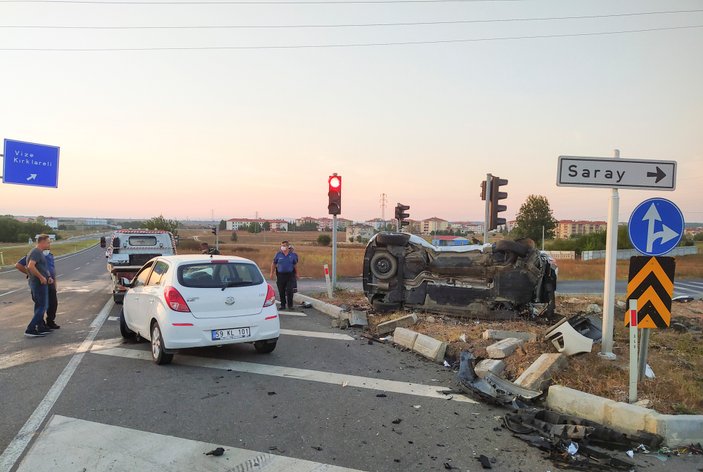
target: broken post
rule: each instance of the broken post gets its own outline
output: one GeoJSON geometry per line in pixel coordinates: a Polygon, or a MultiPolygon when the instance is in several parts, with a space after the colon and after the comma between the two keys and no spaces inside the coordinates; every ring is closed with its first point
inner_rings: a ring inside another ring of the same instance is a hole
{"type": "Polygon", "coordinates": [[[329,300],[333,298],[333,292],[331,283],[329,270],[328,265],[329,264],[324,264],[324,271],[325,277],[328,296],[329,300]]]}
{"type": "Polygon", "coordinates": [[[633,403],[637,401],[637,384],[639,373],[638,365],[637,328],[638,319],[637,310],[637,299],[630,299],[629,304],[630,324],[629,322],[630,338],[630,366],[629,389],[629,402],[633,403]]]}

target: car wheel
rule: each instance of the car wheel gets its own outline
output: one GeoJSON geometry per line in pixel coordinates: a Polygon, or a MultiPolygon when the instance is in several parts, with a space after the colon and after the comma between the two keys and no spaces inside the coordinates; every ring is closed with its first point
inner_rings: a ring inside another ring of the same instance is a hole
{"type": "Polygon", "coordinates": [[[263,341],[258,341],[254,342],[255,349],[258,353],[265,354],[271,353],[275,348],[277,344],[277,339],[273,340],[263,341]]]}
{"type": "Polygon", "coordinates": [[[405,246],[408,242],[410,238],[410,235],[406,233],[379,233],[374,240],[377,246],[405,246]]]}
{"type": "Polygon", "coordinates": [[[168,354],[164,352],[165,346],[158,322],[154,321],[151,328],[151,339],[152,357],[155,363],[159,365],[169,364],[173,358],[173,354],[168,354]]]}
{"type": "Polygon", "coordinates": [[[128,339],[134,339],[136,334],[127,326],[124,314],[124,310],[121,310],[119,319],[120,331],[123,338],[128,339]]]}
{"type": "Polygon", "coordinates": [[[387,252],[383,251],[384,252],[377,252],[372,258],[370,262],[370,269],[373,275],[379,279],[383,280],[392,278],[397,273],[397,262],[396,258],[387,252]]]}
{"type": "Polygon", "coordinates": [[[518,242],[513,241],[503,239],[505,240],[500,240],[495,243],[495,252],[511,252],[521,257],[525,257],[529,251],[530,248],[527,246],[518,242]]]}

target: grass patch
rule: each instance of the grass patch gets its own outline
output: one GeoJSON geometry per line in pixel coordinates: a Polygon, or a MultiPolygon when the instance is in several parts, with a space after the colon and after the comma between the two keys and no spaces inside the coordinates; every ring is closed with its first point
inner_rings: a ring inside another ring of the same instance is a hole
{"type": "MultiPolygon", "coordinates": [[[[99,240],[95,239],[94,240],[68,241],[59,241],[51,243],[51,252],[56,256],[60,256],[77,252],[98,244],[99,240]]],[[[3,253],[4,265],[8,265],[12,266],[23,257],[27,255],[34,245],[27,245],[20,247],[0,248],[0,251],[3,253]]]]}

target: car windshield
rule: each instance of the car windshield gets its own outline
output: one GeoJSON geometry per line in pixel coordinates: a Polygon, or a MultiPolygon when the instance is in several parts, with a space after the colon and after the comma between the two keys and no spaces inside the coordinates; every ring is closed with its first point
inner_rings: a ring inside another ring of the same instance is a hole
{"type": "Polygon", "coordinates": [[[216,288],[237,287],[258,285],[265,282],[258,267],[251,263],[239,262],[214,263],[208,262],[184,265],[179,267],[178,272],[178,279],[180,284],[186,287],[211,288],[216,288]]]}

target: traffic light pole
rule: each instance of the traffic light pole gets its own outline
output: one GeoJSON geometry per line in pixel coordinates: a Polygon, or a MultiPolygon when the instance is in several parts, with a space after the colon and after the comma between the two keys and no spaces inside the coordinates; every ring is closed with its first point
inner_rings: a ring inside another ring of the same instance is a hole
{"type": "Polygon", "coordinates": [[[491,194],[491,186],[492,174],[488,173],[486,176],[485,195],[485,209],[484,232],[483,242],[485,245],[488,241],[488,231],[490,216],[491,194]]]}
{"type": "Polygon", "coordinates": [[[332,243],[332,287],[333,293],[336,288],[337,271],[336,269],[337,263],[336,265],[337,253],[337,215],[333,215],[333,220],[332,243]]]}

